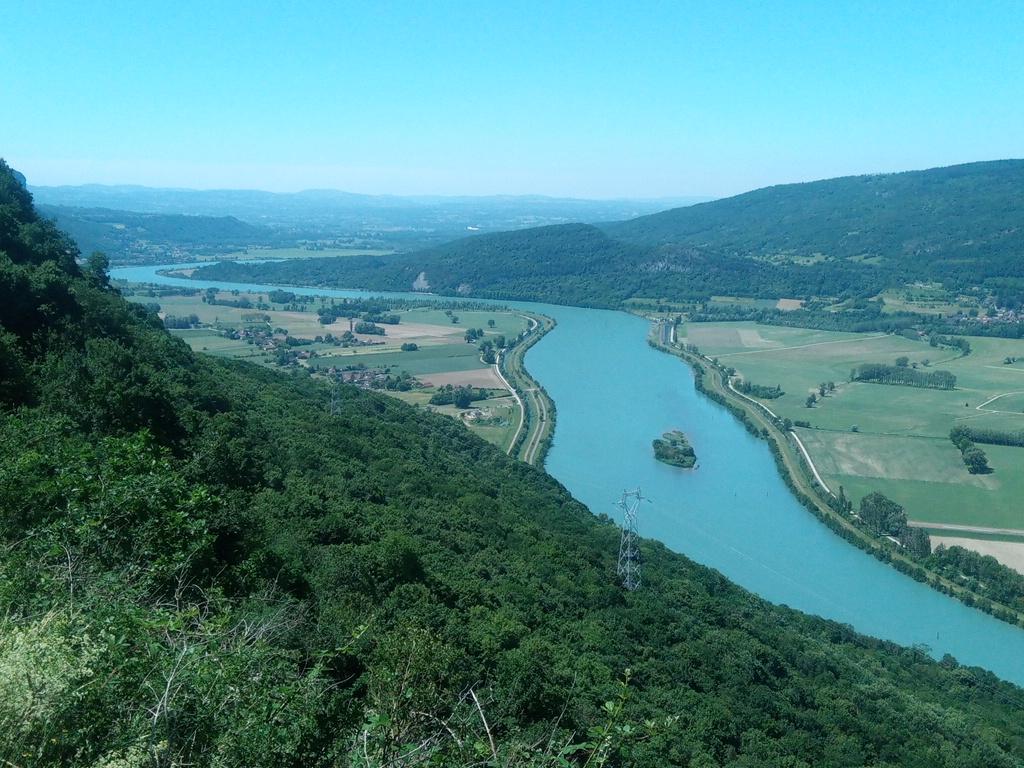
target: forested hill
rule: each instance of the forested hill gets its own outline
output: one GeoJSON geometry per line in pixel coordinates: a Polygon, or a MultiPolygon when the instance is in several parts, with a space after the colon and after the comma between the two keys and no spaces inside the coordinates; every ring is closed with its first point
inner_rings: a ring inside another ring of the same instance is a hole
{"type": "Polygon", "coordinates": [[[631,243],[649,245],[674,244],[709,249],[725,254],[758,259],[789,261],[812,258],[868,260],[911,272],[926,272],[931,268],[938,274],[956,274],[954,265],[961,264],[970,270],[981,264],[986,276],[1019,268],[1024,246],[1024,159],[966,164],[922,171],[847,177],[807,183],[773,186],[726,199],[668,211],[605,226],[608,235],[631,243]]]}
{"type": "Polygon", "coordinates": [[[73,238],[82,253],[100,251],[119,262],[150,261],[163,255],[169,260],[179,258],[178,249],[196,256],[217,254],[233,250],[243,250],[248,246],[270,245],[274,242],[274,234],[270,229],[243,222],[231,216],[218,217],[159,213],[142,213],[104,208],[87,208],[55,205],[38,207],[41,214],[54,220],[59,227],[73,238]]]}
{"type": "Polygon", "coordinates": [[[616,584],[617,528],[587,511],[547,474],[507,458],[453,420],[347,386],[330,414],[331,393],[319,381],[196,356],[139,305],[127,303],[108,285],[101,257],[79,268],[71,242],[36,214],[26,191],[0,161],[0,763],[18,766],[338,766],[428,765],[547,766],[926,766],[996,768],[1024,765],[1024,692],[981,671],[859,636],[847,627],[769,605],[701,566],[644,541],[645,585],[631,594],[616,584]]]}
{"type": "Polygon", "coordinates": [[[571,304],[614,307],[630,297],[676,300],[701,299],[717,294],[770,298],[863,297],[915,280],[939,281],[958,291],[975,285],[1024,294],[1024,161],[1006,160],[895,174],[853,177],[767,188],[738,196],[594,228],[581,225],[547,227],[466,239],[385,262],[371,259],[322,260],[276,265],[227,265],[207,268],[201,277],[410,291],[420,273],[434,292],[538,300],[571,304]]]}
{"type": "Polygon", "coordinates": [[[196,276],[218,280],[268,281],[303,285],[352,287],[397,291],[426,290],[440,294],[505,299],[525,299],[593,306],[613,306],[632,295],[638,286],[635,280],[613,284],[607,278],[620,274],[623,266],[644,258],[644,249],[615,241],[594,226],[583,224],[557,225],[469,237],[418,253],[384,257],[321,258],[251,264],[222,263],[203,268],[196,276]]]}

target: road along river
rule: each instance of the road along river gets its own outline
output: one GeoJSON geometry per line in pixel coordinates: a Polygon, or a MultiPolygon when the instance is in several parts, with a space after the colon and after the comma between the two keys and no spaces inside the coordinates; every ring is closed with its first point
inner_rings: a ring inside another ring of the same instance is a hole
{"type": "MultiPolygon", "coordinates": [[[[782,480],[766,444],[750,435],[725,409],[696,393],[690,369],[677,359],[647,346],[648,322],[622,312],[517,302],[494,302],[555,317],[558,325],[526,353],[526,366],[557,404],[558,417],[554,441],[545,468],[593,511],[615,515],[614,503],[624,489],[640,487],[651,501],[640,508],[640,532],[726,575],[729,579],[772,601],[852,625],[858,631],[906,645],[926,645],[935,657],[949,652],[964,664],[979,665],[1024,686],[1024,632],[912,580],[837,537],[798,503],[782,480]],[[683,429],[698,454],[699,466],[691,472],[655,462],[650,442],[669,429],[683,429]]],[[[262,291],[283,287],[167,278],[157,272],[167,266],[112,269],[112,278],[141,282],[262,291]]],[[[351,297],[383,294],[373,292],[285,287],[297,293],[351,297]]]]}

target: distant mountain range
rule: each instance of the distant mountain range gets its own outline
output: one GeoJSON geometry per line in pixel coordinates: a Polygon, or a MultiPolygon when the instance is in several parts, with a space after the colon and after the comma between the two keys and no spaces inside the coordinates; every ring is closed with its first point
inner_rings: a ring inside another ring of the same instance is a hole
{"type": "Polygon", "coordinates": [[[212,216],[234,216],[250,222],[307,220],[311,218],[343,216],[353,211],[390,211],[427,210],[514,216],[573,217],[587,221],[606,221],[622,219],[704,201],[711,198],[698,196],[650,199],[618,199],[604,200],[550,197],[538,195],[450,196],[429,196],[368,195],[335,190],[314,189],[291,193],[278,193],[255,190],[203,190],[138,186],[89,184],[78,186],[29,186],[37,204],[110,208],[150,213],[171,213],[212,216]]]}
{"type": "Polygon", "coordinates": [[[889,286],[913,280],[936,280],[958,289],[978,285],[1024,292],[1024,160],[1005,160],[902,173],[852,177],[771,187],[732,197],[614,223],[537,228],[464,239],[383,262],[374,259],[316,260],[277,265],[211,267],[204,275],[216,279],[239,278],[408,290],[420,274],[439,293],[543,300],[561,303],[614,306],[632,297],[681,299],[723,294],[760,297],[867,296],[889,286]]]}
{"type": "MultiPolygon", "coordinates": [[[[59,216],[61,225],[78,237],[79,232],[92,231],[90,243],[108,241],[95,229],[97,209],[146,214],[218,218],[231,217],[245,223],[273,230],[273,240],[291,244],[309,240],[324,245],[411,250],[437,245],[471,233],[501,231],[572,222],[596,222],[622,220],[708,199],[699,197],[638,200],[593,200],[536,196],[502,196],[468,197],[367,195],[331,190],[310,190],[294,193],[278,193],[250,190],[201,190],[154,188],[135,186],[86,185],[82,186],[30,187],[37,204],[48,214],[59,216]]],[[[145,257],[147,243],[137,248],[126,244],[123,237],[116,236],[109,255],[118,260],[137,261],[145,257]]],[[[211,223],[196,221],[197,233],[185,237],[198,242],[203,232],[220,229],[211,223]]],[[[179,236],[187,220],[169,224],[179,236]]]]}

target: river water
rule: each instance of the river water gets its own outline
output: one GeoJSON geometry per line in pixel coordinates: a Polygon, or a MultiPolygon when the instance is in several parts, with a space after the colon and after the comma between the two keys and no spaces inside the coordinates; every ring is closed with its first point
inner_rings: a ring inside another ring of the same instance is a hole
{"type": "MultiPolygon", "coordinates": [[[[624,489],[640,487],[650,500],[640,507],[640,533],[719,571],[731,580],[769,600],[852,625],[858,631],[906,645],[926,645],[934,656],[950,653],[962,663],[985,667],[1002,677],[1024,686],[1024,632],[918,583],[842,540],[801,506],[783,482],[766,443],[751,436],[732,415],[694,390],[691,371],[682,361],[647,346],[648,321],[620,312],[519,302],[497,302],[554,317],[559,325],[527,353],[526,366],[557,403],[557,428],[545,468],[593,511],[618,517],[614,504],[624,489]],[[698,469],[686,472],[654,461],[650,442],[669,429],[683,429],[698,454],[698,469]]],[[[114,279],[265,292],[278,286],[173,279],[157,274],[164,266],[112,269],[114,279]]],[[[286,287],[296,293],[349,297],[387,294],[372,292],[286,287]]]]}

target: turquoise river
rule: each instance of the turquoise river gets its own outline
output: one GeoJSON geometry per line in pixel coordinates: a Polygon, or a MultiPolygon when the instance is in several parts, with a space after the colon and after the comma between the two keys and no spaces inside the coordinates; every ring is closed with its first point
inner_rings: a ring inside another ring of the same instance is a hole
{"type": "MultiPolygon", "coordinates": [[[[728,578],[771,601],[852,625],[858,631],[906,645],[926,646],[933,655],[952,654],[962,663],[983,667],[1024,686],[1024,632],[926,587],[862,552],[832,533],[797,502],[779,475],[766,443],[753,437],[726,410],[695,392],[691,371],[682,361],[647,346],[648,321],[620,312],[517,302],[498,302],[554,317],[559,325],[527,353],[526,366],[547,390],[557,405],[557,428],[545,468],[593,511],[616,515],[614,504],[624,489],[639,487],[651,501],[640,508],[640,533],[725,574],[728,578]],[[700,457],[696,471],[681,471],[653,460],[651,439],[676,427],[686,432],[700,457]]],[[[111,277],[129,281],[266,291],[277,286],[206,282],[171,278],[158,274],[166,266],[115,268],[111,277]]],[[[339,297],[377,295],[361,291],[287,288],[295,292],[339,297]]]]}

